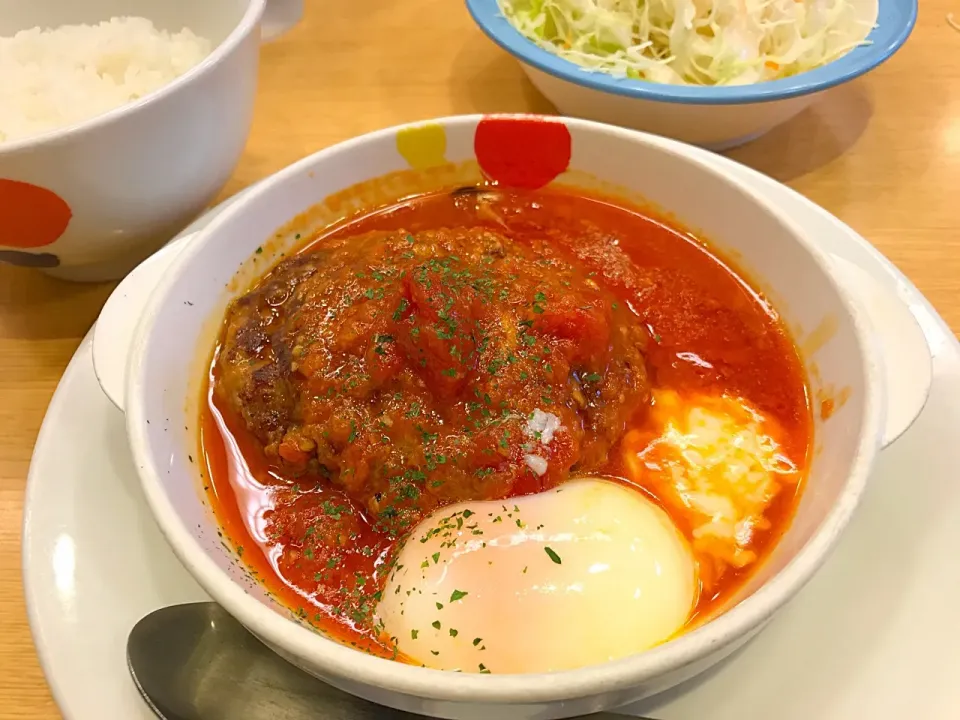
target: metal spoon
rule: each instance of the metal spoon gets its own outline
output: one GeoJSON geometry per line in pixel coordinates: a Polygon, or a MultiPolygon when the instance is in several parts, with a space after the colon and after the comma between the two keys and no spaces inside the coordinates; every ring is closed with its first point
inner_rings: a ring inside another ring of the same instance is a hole
{"type": "MultiPolygon", "coordinates": [[[[127,654],[129,668],[140,693],[159,717],[165,720],[319,720],[413,720],[421,716],[376,705],[338,690],[290,665],[265,646],[216,603],[202,602],[171,606],[152,612],[137,623],[128,637],[127,654]]],[[[602,713],[589,716],[590,720],[622,720],[623,716],[602,713]]]]}

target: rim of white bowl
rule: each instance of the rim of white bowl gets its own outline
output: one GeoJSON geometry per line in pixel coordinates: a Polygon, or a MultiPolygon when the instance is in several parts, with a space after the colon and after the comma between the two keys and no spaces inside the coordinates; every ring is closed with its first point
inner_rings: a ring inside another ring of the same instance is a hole
{"type": "Polygon", "coordinates": [[[840,496],[807,542],[780,571],[739,604],[701,626],[662,645],[622,659],[582,668],[548,673],[502,674],[457,673],[418,667],[376,657],[341,644],[303,626],[252,597],[208,556],[178,515],[165,492],[161,473],[150,451],[144,407],[139,390],[153,323],[182,270],[192,264],[208,238],[255,202],[272,187],[305,172],[332,155],[349,152],[369,141],[395,136],[398,131],[428,123],[444,126],[475,126],[485,115],[468,115],[415,122],[369,133],[330,147],[298,161],[261,182],[256,189],[215,218],[174,261],[146,307],[131,349],[130,367],[137,370],[127,379],[126,428],[145,496],[157,522],[178,558],[207,592],[246,627],[267,642],[329,676],[414,697],[438,701],[495,704],[563,701],[626,690],[640,683],[701,660],[712,651],[756,630],[808,582],[838,541],[859,502],[878,449],[885,404],[881,361],[873,354],[869,319],[832,273],[828,257],[791,222],[753,190],[688,155],[682,142],[581,119],[560,118],[573,131],[611,134],[626,142],[644,142],[734,187],[775,218],[829,278],[851,317],[861,352],[866,391],[862,406],[863,428],[857,444],[855,458],[840,496]]]}
{"type": "Polygon", "coordinates": [[[859,46],[830,63],[791,77],[747,85],[711,86],[672,85],[618,77],[602,72],[592,72],[540,47],[520,33],[500,12],[498,0],[466,0],[467,7],[475,22],[490,39],[518,60],[550,75],[580,86],[603,92],[639,99],[682,104],[729,105],[775,101],[822,91],[851,80],[873,69],[891,57],[908,39],[916,23],[918,12],[918,0],[878,0],[878,15],[874,27],[866,39],[869,44],[859,46]]]}
{"type": "Polygon", "coordinates": [[[173,93],[192,82],[218,63],[235,49],[237,45],[255,29],[263,16],[267,0],[247,0],[247,6],[240,20],[225,38],[199,63],[172,81],[138,99],[81,121],[8,142],[0,142],[0,158],[22,151],[32,151],[39,145],[53,145],[73,139],[86,133],[114,123],[173,93]]]}

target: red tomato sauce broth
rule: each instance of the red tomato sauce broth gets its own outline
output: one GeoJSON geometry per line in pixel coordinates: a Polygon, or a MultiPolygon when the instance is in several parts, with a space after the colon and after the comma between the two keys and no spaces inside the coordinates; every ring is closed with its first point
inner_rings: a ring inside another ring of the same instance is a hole
{"type": "MultiPolygon", "coordinates": [[[[774,310],[723,257],[694,235],[678,229],[652,213],[600,195],[559,188],[531,191],[504,191],[492,188],[465,188],[420,196],[347,220],[306,241],[299,254],[310,255],[339,240],[377,231],[403,231],[413,237],[441,228],[485,228],[536,249],[543,241],[581,273],[575,279],[615,298],[605,318],[614,326],[626,311],[646,329],[648,337],[642,348],[650,385],[685,392],[726,393],[744,398],[762,413],[775,419],[784,430],[783,452],[805,471],[812,445],[812,418],[804,370],[797,352],[774,310]]],[[[201,407],[201,442],[209,483],[205,484],[216,517],[250,570],[280,602],[303,621],[373,654],[404,660],[368,621],[400,530],[385,531],[350,495],[321,475],[308,470],[291,475],[283,463],[265,453],[263,444],[246,426],[242,417],[212,390],[219,383],[217,357],[224,347],[220,338],[201,407]],[[275,513],[283,513],[282,532],[267,527],[275,513]]],[[[756,533],[751,546],[761,560],[743,570],[729,569],[715,586],[702,593],[688,623],[708,615],[733,596],[787,528],[795,510],[800,486],[777,494],[765,513],[772,527],[756,533]]],[[[605,457],[591,465],[591,472],[638,487],[659,503],[657,496],[629,477],[614,440],[599,447],[605,457]]],[[[530,473],[511,485],[499,485],[487,499],[528,494],[562,482],[568,473],[562,462],[557,474],[538,479],[530,473]]],[[[626,429],[644,426],[642,407],[627,416],[626,429]]],[[[679,529],[690,537],[689,522],[667,509],[679,529]]],[[[525,384],[515,378],[506,392],[520,392],[525,384]]],[[[455,486],[452,497],[431,501],[440,504],[457,501],[455,486]]]]}

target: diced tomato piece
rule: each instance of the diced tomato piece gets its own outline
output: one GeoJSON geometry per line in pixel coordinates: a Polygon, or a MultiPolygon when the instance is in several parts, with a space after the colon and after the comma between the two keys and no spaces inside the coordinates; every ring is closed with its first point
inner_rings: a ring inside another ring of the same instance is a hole
{"type": "Polygon", "coordinates": [[[476,363],[476,349],[474,337],[475,322],[473,313],[474,295],[471,288],[456,287],[452,284],[444,284],[441,274],[421,270],[408,276],[406,291],[410,298],[411,313],[408,323],[400,332],[399,347],[410,364],[423,379],[434,394],[442,398],[455,398],[461,393],[476,363]]]}
{"type": "Polygon", "coordinates": [[[571,340],[572,352],[569,356],[572,361],[581,362],[600,354],[605,354],[610,342],[611,329],[609,315],[602,309],[589,306],[571,307],[569,301],[561,301],[554,307],[549,307],[536,321],[535,328],[542,332],[561,339],[571,340]]]}

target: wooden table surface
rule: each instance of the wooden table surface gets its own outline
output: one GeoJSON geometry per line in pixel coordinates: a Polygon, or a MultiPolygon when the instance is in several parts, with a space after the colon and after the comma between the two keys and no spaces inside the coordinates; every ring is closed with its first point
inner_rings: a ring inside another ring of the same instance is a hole
{"type": "MultiPolygon", "coordinates": [[[[822,102],[779,129],[729,155],[795,188],[852,226],[895,262],[930,299],[956,333],[960,328],[960,34],[945,21],[951,9],[960,14],[960,0],[923,0],[919,23],[911,39],[895,57],[865,78],[828,93],[822,102]]],[[[553,111],[531,86],[515,61],[489,42],[474,26],[459,0],[308,0],[304,22],[263,50],[256,116],[247,149],[221,196],[225,198],[307,154],[356,135],[393,124],[453,114],[481,112],[553,111]]],[[[27,622],[21,586],[20,539],[24,492],[32,447],[58,379],[113,287],[59,282],[32,271],[0,265],[0,719],[60,718],[38,665],[27,622]]]]}

